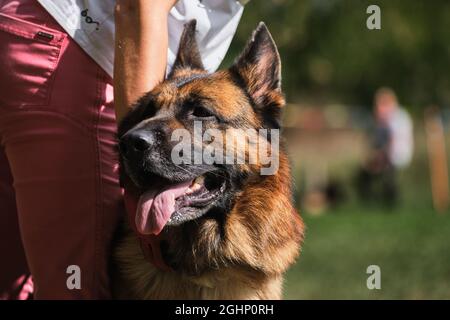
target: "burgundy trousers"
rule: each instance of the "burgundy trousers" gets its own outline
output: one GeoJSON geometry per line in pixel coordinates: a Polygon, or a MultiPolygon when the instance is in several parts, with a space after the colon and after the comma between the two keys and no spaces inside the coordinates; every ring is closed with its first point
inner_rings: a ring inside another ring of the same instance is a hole
{"type": "Polygon", "coordinates": [[[35,0],[0,0],[0,298],[24,298],[33,285],[27,275],[31,273],[34,285],[34,297],[40,299],[102,299],[110,297],[108,270],[111,240],[120,216],[124,210],[121,190],[119,186],[116,148],[116,125],[114,112],[112,80],[63,30],[49,14],[35,0]]]}

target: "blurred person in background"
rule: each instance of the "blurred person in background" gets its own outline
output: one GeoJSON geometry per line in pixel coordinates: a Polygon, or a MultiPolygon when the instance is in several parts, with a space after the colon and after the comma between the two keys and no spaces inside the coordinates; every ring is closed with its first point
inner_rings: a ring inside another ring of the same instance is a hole
{"type": "Polygon", "coordinates": [[[358,194],[361,200],[368,201],[380,202],[385,205],[391,207],[395,205],[398,199],[398,186],[396,181],[397,171],[407,167],[411,162],[413,151],[413,125],[411,117],[406,110],[399,105],[397,97],[394,91],[388,88],[381,88],[375,93],[374,106],[374,110],[375,124],[371,136],[371,149],[367,161],[360,170],[357,177],[357,186],[358,194]]]}

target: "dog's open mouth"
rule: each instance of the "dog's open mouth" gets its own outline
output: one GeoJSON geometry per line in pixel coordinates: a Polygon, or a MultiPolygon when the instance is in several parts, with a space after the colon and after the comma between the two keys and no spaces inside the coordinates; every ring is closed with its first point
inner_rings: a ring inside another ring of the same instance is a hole
{"type": "Polygon", "coordinates": [[[137,206],[136,219],[136,226],[138,231],[142,234],[152,234],[157,235],[163,230],[165,226],[176,226],[188,221],[198,218],[207,212],[218,198],[224,191],[226,186],[226,182],[225,178],[216,172],[210,172],[189,181],[172,183],[166,182],[154,188],[149,189],[141,195],[137,206]]]}

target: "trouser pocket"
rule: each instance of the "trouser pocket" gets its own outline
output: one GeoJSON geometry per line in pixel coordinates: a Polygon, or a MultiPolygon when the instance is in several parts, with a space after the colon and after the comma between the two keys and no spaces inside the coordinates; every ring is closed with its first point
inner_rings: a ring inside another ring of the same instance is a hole
{"type": "Polygon", "coordinates": [[[58,61],[63,42],[66,37],[64,33],[45,27],[8,15],[0,13],[0,107],[11,107],[44,106],[48,104],[50,89],[54,71],[58,61]]]}

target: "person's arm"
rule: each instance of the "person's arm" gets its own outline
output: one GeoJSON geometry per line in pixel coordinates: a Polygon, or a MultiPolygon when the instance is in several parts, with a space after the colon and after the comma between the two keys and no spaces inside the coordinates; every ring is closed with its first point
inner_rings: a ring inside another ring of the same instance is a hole
{"type": "Polygon", "coordinates": [[[143,94],[153,88],[164,79],[167,65],[168,35],[168,27],[167,20],[170,9],[178,0],[118,0],[116,4],[115,17],[115,25],[116,29],[115,38],[114,87],[116,118],[118,122],[124,117],[132,103],[143,94]]]}

